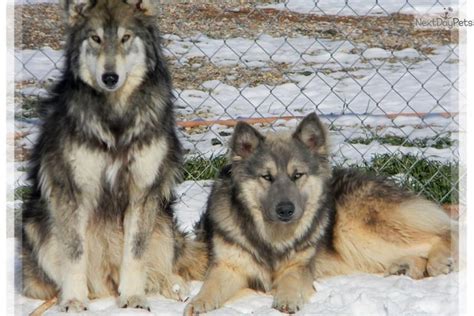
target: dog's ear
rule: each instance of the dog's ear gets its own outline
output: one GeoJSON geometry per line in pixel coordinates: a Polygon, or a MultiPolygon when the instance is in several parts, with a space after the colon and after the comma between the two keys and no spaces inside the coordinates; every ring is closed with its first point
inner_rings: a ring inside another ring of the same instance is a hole
{"type": "Polygon", "coordinates": [[[60,0],[60,4],[63,9],[65,13],[66,22],[70,25],[73,25],[78,22],[81,17],[84,17],[87,11],[88,10],[96,5],[97,0],[60,0]]]}
{"type": "Polygon", "coordinates": [[[122,0],[126,3],[135,7],[136,10],[143,13],[144,15],[153,16],[157,15],[159,11],[159,1],[155,0],[122,0]]]}
{"type": "Polygon", "coordinates": [[[231,160],[239,160],[248,158],[258,147],[264,140],[264,136],[259,133],[258,131],[248,124],[244,122],[238,122],[234,130],[230,145],[231,153],[231,160]]]}
{"type": "Polygon", "coordinates": [[[327,155],[327,132],[325,127],[314,112],[305,117],[299,125],[293,135],[293,137],[300,141],[310,150],[312,154],[327,155]]]}

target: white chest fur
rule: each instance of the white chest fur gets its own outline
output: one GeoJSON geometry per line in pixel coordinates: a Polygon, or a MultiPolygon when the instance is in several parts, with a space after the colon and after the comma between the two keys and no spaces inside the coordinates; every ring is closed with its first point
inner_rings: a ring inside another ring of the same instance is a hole
{"type": "Polygon", "coordinates": [[[117,157],[105,151],[97,149],[91,149],[83,145],[71,145],[64,154],[71,168],[71,171],[74,182],[81,191],[91,192],[100,192],[101,186],[105,184],[112,188],[117,185],[119,172],[127,172],[129,178],[138,189],[144,189],[152,185],[158,177],[163,160],[166,156],[168,149],[167,143],[165,138],[159,138],[145,146],[131,148],[125,155],[117,157]]]}

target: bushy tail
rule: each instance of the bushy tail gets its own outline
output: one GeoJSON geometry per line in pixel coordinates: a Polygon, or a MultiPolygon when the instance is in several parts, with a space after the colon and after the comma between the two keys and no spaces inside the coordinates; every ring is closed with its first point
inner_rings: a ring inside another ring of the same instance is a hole
{"type": "Polygon", "coordinates": [[[432,202],[422,198],[415,198],[401,204],[399,210],[401,217],[397,220],[402,220],[405,225],[418,229],[422,231],[449,238],[453,235],[457,235],[458,231],[458,222],[450,218],[450,216],[437,205],[432,202]]]}
{"type": "Polygon", "coordinates": [[[445,256],[451,256],[454,260],[454,270],[458,270],[459,262],[459,223],[448,215],[441,207],[430,201],[420,198],[416,198],[402,204],[400,208],[400,213],[404,224],[415,229],[435,235],[441,238],[433,247],[428,256],[432,256],[438,252],[442,253],[445,256]]]}

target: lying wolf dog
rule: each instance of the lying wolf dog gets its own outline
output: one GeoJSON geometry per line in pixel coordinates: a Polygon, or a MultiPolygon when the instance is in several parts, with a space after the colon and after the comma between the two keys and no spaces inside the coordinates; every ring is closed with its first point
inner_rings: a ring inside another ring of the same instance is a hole
{"type": "Polygon", "coordinates": [[[196,314],[219,308],[239,290],[247,288],[268,292],[274,294],[273,307],[283,312],[293,313],[299,310],[313,293],[313,280],[318,277],[359,272],[394,274],[404,274],[417,278],[448,273],[455,268],[451,244],[457,234],[456,224],[435,204],[401,189],[389,181],[350,170],[331,170],[328,160],[328,144],[327,133],[315,113],[304,119],[292,135],[271,134],[264,136],[248,124],[239,123],[236,127],[231,144],[231,165],[223,169],[212,190],[206,211],[196,228],[199,237],[207,241],[210,251],[210,266],[203,286],[184,311],[185,315],[196,314]]]}
{"type": "Polygon", "coordinates": [[[120,307],[149,308],[145,294],[158,292],[169,298],[182,299],[186,296],[186,279],[199,277],[206,270],[206,249],[191,241],[177,229],[171,206],[173,199],[172,190],[180,175],[182,152],[175,130],[170,77],[162,55],[156,17],[150,1],[97,0],[93,1],[70,0],[63,2],[67,17],[67,40],[65,69],[61,79],[55,86],[49,99],[43,103],[43,125],[32,156],[31,176],[34,191],[25,205],[23,216],[23,246],[22,251],[23,292],[27,296],[44,300],[59,294],[61,308],[66,311],[80,311],[86,309],[88,298],[120,294],[120,307]]]}

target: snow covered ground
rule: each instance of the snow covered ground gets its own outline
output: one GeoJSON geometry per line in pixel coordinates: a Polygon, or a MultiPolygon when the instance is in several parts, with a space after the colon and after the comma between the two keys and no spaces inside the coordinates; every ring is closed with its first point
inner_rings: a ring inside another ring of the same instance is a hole
{"type": "MultiPolygon", "coordinates": [[[[317,292],[310,301],[301,311],[298,315],[358,315],[362,316],[379,315],[393,316],[404,315],[443,315],[450,316],[458,314],[458,301],[460,293],[459,284],[459,278],[464,278],[464,273],[460,272],[434,278],[428,278],[416,281],[404,276],[397,276],[385,277],[378,275],[363,274],[322,279],[314,283],[317,292]]],[[[182,197],[176,208],[176,212],[180,226],[188,232],[204,210],[206,199],[211,187],[211,181],[188,181],[178,186],[177,193],[182,197]]],[[[151,313],[140,310],[118,308],[116,298],[106,298],[92,301],[87,315],[181,315],[186,303],[176,302],[157,295],[150,298],[151,313]]],[[[247,290],[241,293],[221,309],[207,314],[224,316],[237,315],[282,315],[277,311],[271,308],[272,296],[247,290]]],[[[18,284],[18,277],[14,294],[14,315],[27,315],[44,302],[23,297],[18,291],[18,284]]],[[[13,284],[14,270],[18,273],[21,263],[16,255],[13,263],[9,270],[9,282],[13,284]]],[[[195,281],[191,284],[191,296],[197,294],[202,283],[195,281]]],[[[9,253],[13,254],[18,245],[11,237],[8,241],[9,253]]],[[[61,315],[56,305],[44,315],[48,316],[61,315]]],[[[22,203],[18,200],[16,204],[22,203]]]]}
{"type": "MultiPolygon", "coordinates": [[[[165,52],[168,57],[173,56],[175,65],[193,65],[193,57],[204,58],[219,67],[244,66],[264,73],[270,66],[289,65],[289,70],[285,72],[288,82],[273,86],[266,84],[238,86],[212,79],[204,82],[196,89],[175,90],[178,117],[188,120],[207,120],[291,116],[302,116],[316,110],[327,124],[334,127],[331,136],[336,147],[332,149],[338,158],[348,163],[359,163],[370,158],[375,153],[389,153],[394,152],[419,154],[432,159],[443,161],[452,160],[456,148],[428,149],[384,146],[374,143],[366,145],[346,143],[348,139],[373,135],[391,134],[412,139],[446,135],[455,139],[458,127],[457,106],[458,46],[434,46],[428,55],[411,48],[391,52],[380,48],[368,48],[364,45],[345,41],[316,40],[304,36],[289,38],[277,38],[264,34],[255,40],[242,38],[212,39],[202,34],[197,34],[187,38],[180,38],[169,34],[164,36],[168,41],[165,52]],[[386,114],[433,113],[429,117],[400,116],[392,120],[386,114]],[[454,113],[454,117],[445,118],[439,115],[446,112],[454,113]]],[[[37,79],[41,82],[56,79],[64,61],[62,52],[47,47],[37,50],[16,51],[16,81],[37,79]]],[[[181,130],[181,140],[190,154],[197,154],[209,157],[225,153],[226,143],[232,130],[224,126],[214,125],[208,129],[194,130],[181,130]]],[[[30,146],[35,137],[37,122],[33,119],[17,121],[17,129],[31,131],[25,146],[30,146]]],[[[36,86],[29,86],[21,90],[22,95],[45,95],[46,91],[36,86]]],[[[278,121],[273,124],[272,129],[283,129],[296,125],[297,120],[286,122],[278,121]]]]}
{"type": "MultiPolygon", "coordinates": [[[[430,0],[413,0],[409,1],[403,0],[352,0],[348,1],[344,0],[326,0],[322,1],[310,0],[286,0],[279,3],[265,5],[259,6],[262,8],[273,8],[283,10],[288,10],[299,13],[346,15],[385,15],[398,12],[409,14],[423,14],[427,13],[432,14],[444,12],[444,8],[450,7],[454,9],[458,8],[459,0],[446,0],[442,1],[430,0]]],[[[59,0],[15,0],[15,4],[57,3],[59,0]]]]}
{"type": "MultiPolygon", "coordinates": [[[[385,277],[377,275],[354,275],[329,278],[315,282],[316,293],[298,315],[358,315],[362,316],[381,315],[391,316],[408,315],[441,315],[452,316],[458,314],[459,278],[464,276],[462,272],[434,278],[428,278],[416,281],[404,276],[397,276],[385,277]]],[[[178,189],[178,193],[184,194],[182,200],[177,206],[177,214],[179,222],[183,228],[189,230],[204,209],[206,197],[210,189],[210,181],[202,181],[198,183],[185,182],[178,189]]],[[[271,309],[272,296],[247,290],[219,310],[208,314],[225,316],[238,315],[281,315],[278,311],[271,309]]],[[[127,310],[118,308],[115,297],[91,301],[90,310],[86,315],[146,315],[151,313],[140,310],[127,310]]],[[[152,315],[181,315],[186,303],[177,302],[158,296],[150,297],[152,315]]],[[[16,315],[27,315],[43,302],[26,298],[16,292],[15,297],[15,309],[16,315]]],[[[193,282],[191,288],[191,296],[196,294],[203,283],[193,282]]],[[[57,305],[44,315],[51,316],[60,314],[57,305]]],[[[13,239],[10,239],[10,246],[13,254],[13,239]]],[[[17,259],[15,267],[19,268],[20,264],[17,259]]]]}
{"type": "MultiPolygon", "coordinates": [[[[374,275],[357,275],[329,278],[314,283],[317,292],[297,315],[344,315],[365,316],[436,315],[454,316],[458,314],[458,273],[453,273],[445,276],[415,281],[406,277],[385,277],[374,275]]],[[[181,315],[186,303],[176,302],[158,296],[150,298],[151,313],[140,310],[127,310],[118,308],[115,297],[91,301],[89,312],[83,314],[94,315],[181,315]]],[[[237,315],[282,315],[281,313],[271,308],[272,296],[247,290],[241,296],[226,304],[222,309],[208,313],[209,316],[214,315],[228,316],[237,315]]],[[[16,300],[16,315],[26,315],[43,302],[25,298],[17,295],[16,300]]],[[[201,286],[201,282],[193,282],[191,294],[195,295],[201,286]]],[[[45,314],[45,316],[60,315],[57,305],[45,314]]]]}
{"type": "Polygon", "coordinates": [[[281,3],[261,6],[263,8],[271,8],[283,10],[288,10],[299,13],[310,14],[330,14],[343,16],[352,15],[386,15],[394,13],[415,14],[432,14],[443,13],[445,8],[450,7],[454,9],[458,8],[458,0],[435,1],[431,0],[414,0],[410,1],[400,0],[351,0],[347,1],[343,0],[326,0],[322,1],[302,0],[287,0],[281,3]]]}

